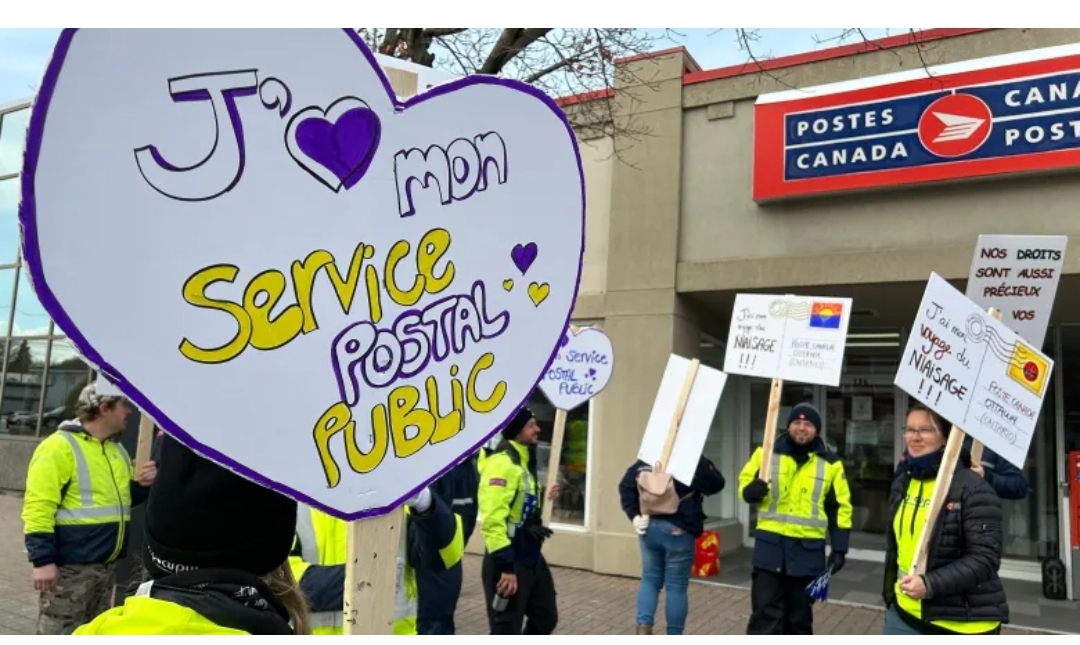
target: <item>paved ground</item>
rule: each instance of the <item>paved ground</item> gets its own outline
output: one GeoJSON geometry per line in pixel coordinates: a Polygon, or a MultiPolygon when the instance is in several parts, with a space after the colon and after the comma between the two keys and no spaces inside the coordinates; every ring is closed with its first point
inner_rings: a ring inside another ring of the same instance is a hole
{"type": "MultiPolygon", "coordinates": [[[[634,614],[637,580],[606,576],[570,569],[555,569],[555,577],[559,595],[560,622],[557,634],[632,634],[634,630],[634,614]]],[[[0,493],[0,634],[33,634],[37,615],[37,596],[30,585],[30,570],[23,545],[20,515],[21,497],[0,493]]],[[[691,609],[687,629],[687,634],[743,634],[749,611],[749,595],[745,589],[693,583],[690,590],[691,609]]],[[[816,607],[816,633],[821,634],[880,634],[882,615],[881,610],[836,603],[827,603],[816,607]]],[[[465,572],[466,583],[459,604],[457,619],[458,633],[476,635],[488,633],[482,591],[479,584],[479,557],[467,556],[465,572]]],[[[663,618],[658,616],[656,632],[663,633],[663,618]]],[[[1016,630],[1006,630],[1010,634],[1033,634],[1016,630]]]]}

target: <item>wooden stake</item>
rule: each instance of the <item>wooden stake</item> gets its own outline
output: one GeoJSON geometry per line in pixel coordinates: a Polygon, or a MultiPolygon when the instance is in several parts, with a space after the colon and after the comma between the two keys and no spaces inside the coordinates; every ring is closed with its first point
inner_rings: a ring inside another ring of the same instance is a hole
{"type": "Polygon", "coordinates": [[[558,472],[561,465],[561,453],[563,445],[567,415],[566,411],[557,409],[554,420],[553,433],[547,469],[546,486],[543,492],[541,522],[547,527],[550,523],[553,511],[554,501],[547,498],[547,494],[558,483],[558,472]]]}
{"type": "Polygon", "coordinates": [[[771,457],[775,443],[779,410],[782,395],[783,379],[773,379],[771,386],[762,446],[762,461],[759,470],[759,479],[768,483],[771,473],[771,457]]]}
{"type": "Polygon", "coordinates": [[[344,602],[343,635],[392,635],[398,584],[397,560],[405,526],[404,508],[399,507],[387,515],[349,523],[346,548],[347,552],[344,602]]]}
{"type": "Polygon", "coordinates": [[[145,463],[151,459],[152,447],[155,423],[145,411],[140,411],[140,421],[136,449],[136,454],[134,468],[136,475],[145,463]]]}
{"type": "MultiPolygon", "coordinates": [[[[970,456],[972,464],[981,464],[984,452],[984,445],[976,439],[973,438],[970,456]]],[[[997,320],[1000,321],[1002,317],[1002,312],[995,308],[988,309],[988,313],[997,320]]]]}
{"type": "Polygon", "coordinates": [[[696,376],[700,363],[699,359],[691,359],[676,408],[671,421],[659,463],[654,466],[654,472],[662,473],[666,471],[674,446],[678,431],[696,376]]]}
{"type": "Polygon", "coordinates": [[[941,510],[947,497],[966,435],[959,427],[952,426],[936,479],[935,489],[927,513],[927,520],[920,535],[912,562],[910,573],[916,575],[925,573],[930,544],[933,537],[933,533],[941,510]]]}

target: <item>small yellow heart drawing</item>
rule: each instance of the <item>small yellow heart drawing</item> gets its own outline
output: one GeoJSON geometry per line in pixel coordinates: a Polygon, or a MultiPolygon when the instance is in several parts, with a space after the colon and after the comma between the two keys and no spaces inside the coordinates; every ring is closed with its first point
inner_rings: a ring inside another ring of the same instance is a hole
{"type": "Polygon", "coordinates": [[[512,279],[508,279],[503,281],[502,285],[505,291],[509,292],[513,289],[514,285],[514,281],[512,279]]]}
{"type": "Polygon", "coordinates": [[[534,282],[529,285],[528,289],[529,297],[537,307],[548,297],[550,289],[549,284],[546,283],[540,284],[534,282]]]}

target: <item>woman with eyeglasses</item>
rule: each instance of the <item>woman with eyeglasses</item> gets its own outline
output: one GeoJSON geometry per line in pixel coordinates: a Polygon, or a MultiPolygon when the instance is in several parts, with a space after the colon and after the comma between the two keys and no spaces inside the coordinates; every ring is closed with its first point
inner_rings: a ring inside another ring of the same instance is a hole
{"type": "Polygon", "coordinates": [[[883,631],[884,635],[991,635],[1000,633],[1001,625],[1009,621],[1009,610],[1003,587],[997,573],[1003,548],[1003,517],[1000,499],[988,483],[966,464],[956,469],[945,502],[933,527],[925,574],[910,575],[917,544],[926,525],[951,425],[939,415],[917,404],[907,415],[904,433],[906,452],[893,483],[890,498],[891,525],[888,530],[883,595],[887,610],[883,631]]]}

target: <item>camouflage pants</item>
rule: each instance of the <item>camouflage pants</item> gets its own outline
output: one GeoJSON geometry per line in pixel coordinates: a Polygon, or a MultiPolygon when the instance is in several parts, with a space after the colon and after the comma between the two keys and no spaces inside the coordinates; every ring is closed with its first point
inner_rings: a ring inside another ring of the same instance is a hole
{"type": "Polygon", "coordinates": [[[40,591],[37,635],[62,635],[89,621],[110,608],[116,573],[116,563],[105,564],[63,565],[59,567],[55,591],[40,591]]]}

